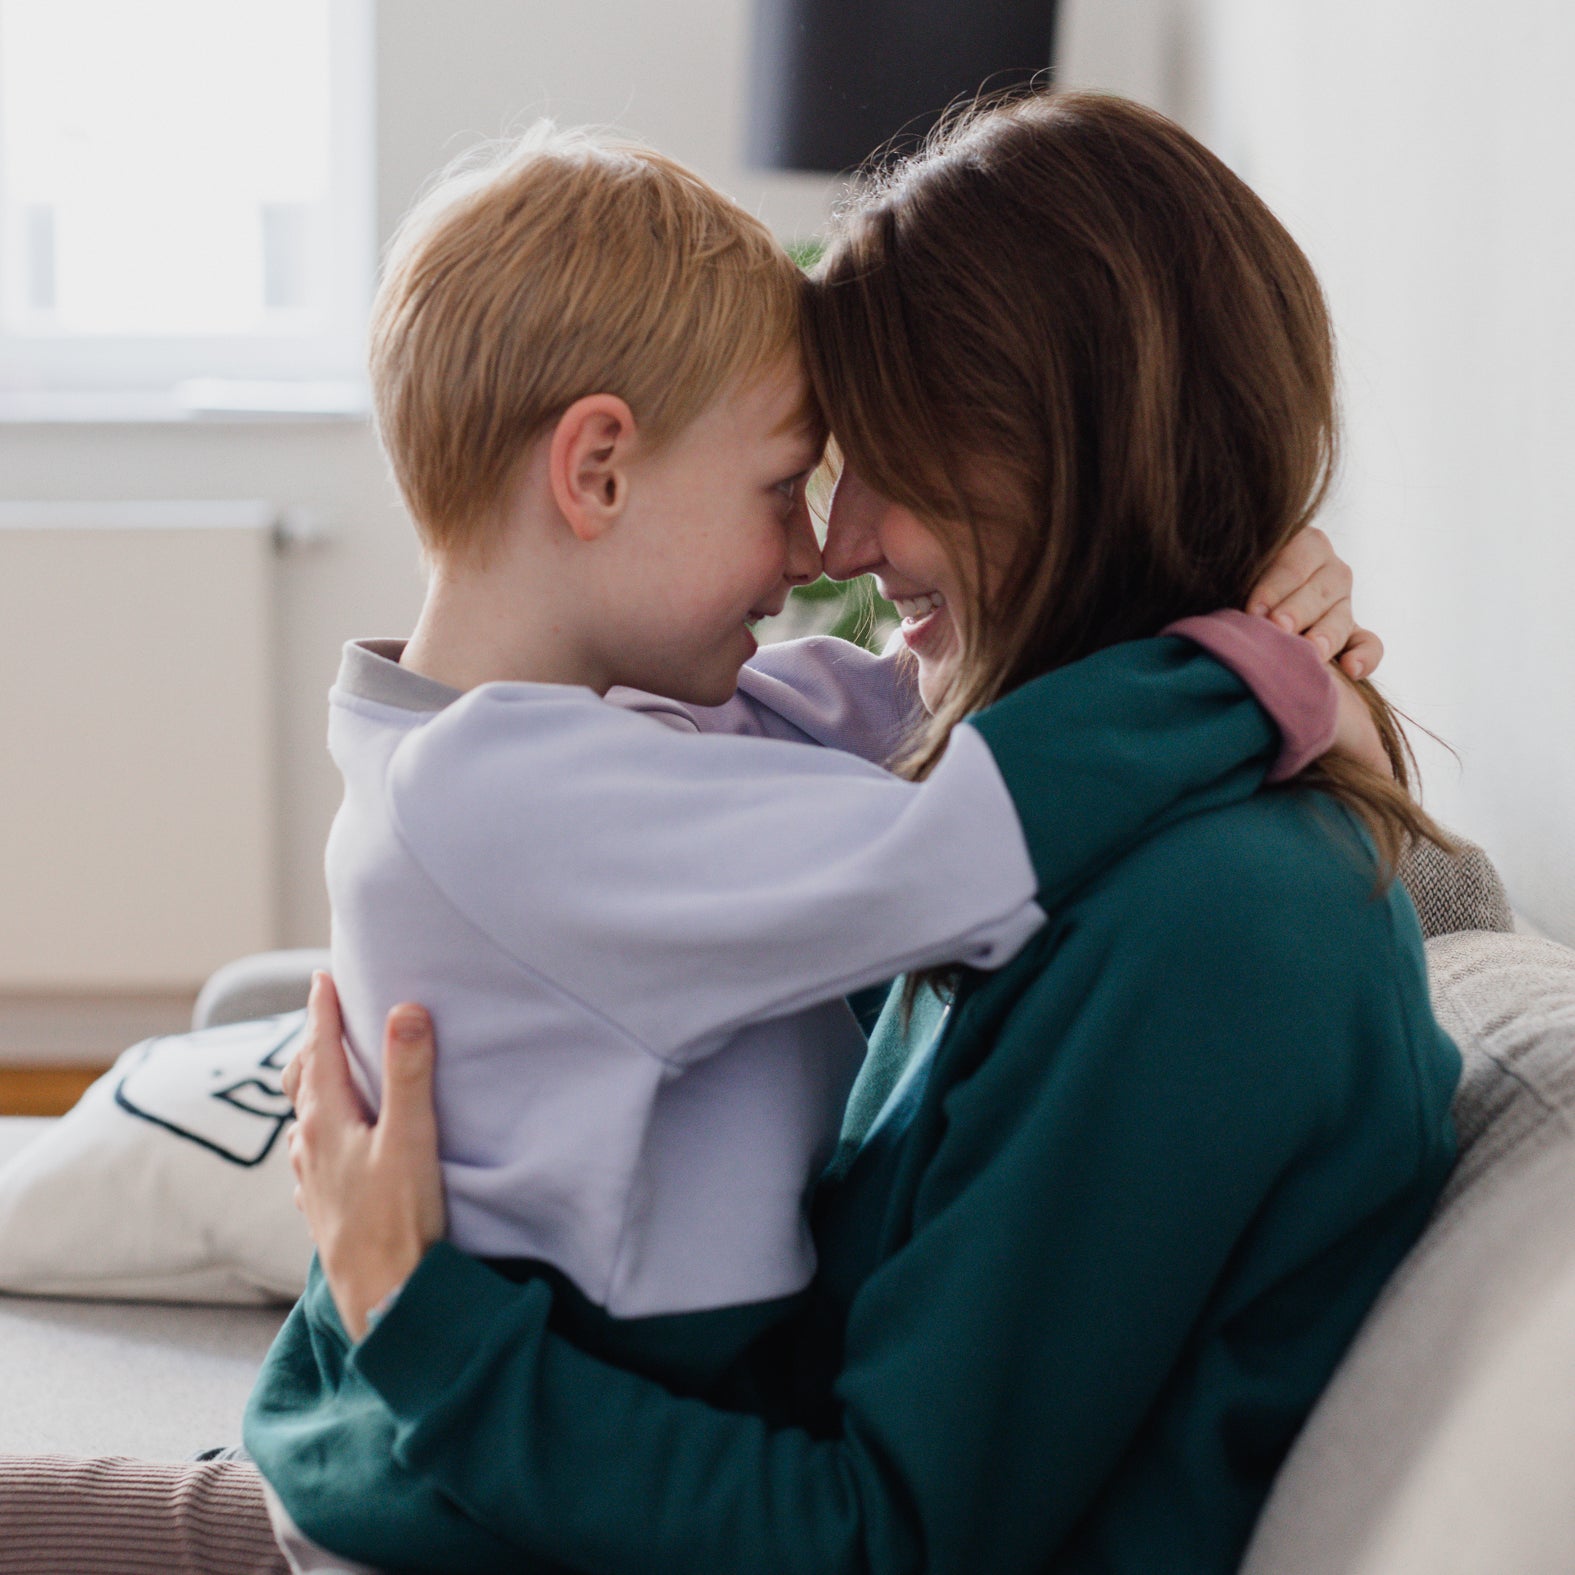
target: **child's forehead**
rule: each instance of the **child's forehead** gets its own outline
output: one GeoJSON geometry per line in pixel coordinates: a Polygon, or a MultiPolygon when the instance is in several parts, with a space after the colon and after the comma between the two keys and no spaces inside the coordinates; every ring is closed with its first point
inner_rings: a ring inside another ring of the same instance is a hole
{"type": "Polygon", "coordinates": [[[776,397],[773,408],[774,418],[770,435],[796,441],[818,453],[825,447],[829,433],[826,419],[805,366],[799,358],[795,356],[777,367],[776,397]]]}
{"type": "Polygon", "coordinates": [[[718,413],[739,436],[781,448],[798,447],[817,455],[825,445],[827,430],[804,367],[795,356],[774,363],[740,380],[732,389],[725,391],[718,401],[718,413]]]}

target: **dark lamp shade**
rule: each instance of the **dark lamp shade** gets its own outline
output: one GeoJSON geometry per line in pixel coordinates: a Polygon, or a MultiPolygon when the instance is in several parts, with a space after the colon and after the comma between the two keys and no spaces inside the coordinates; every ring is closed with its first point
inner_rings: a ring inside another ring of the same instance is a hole
{"type": "Polygon", "coordinates": [[[978,92],[1026,84],[1051,64],[1056,10],[1055,0],[755,0],[749,105],[748,157],[757,168],[828,172],[849,170],[895,139],[899,146],[918,141],[950,103],[978,92]]]}

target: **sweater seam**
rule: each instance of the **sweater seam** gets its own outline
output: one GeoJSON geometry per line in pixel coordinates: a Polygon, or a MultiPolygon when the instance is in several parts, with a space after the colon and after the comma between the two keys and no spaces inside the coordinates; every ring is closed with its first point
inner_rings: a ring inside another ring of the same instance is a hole
{"type": "Polygon", "coordinates": [[[420,727],[412,729],[396,746],[383,773],[382,796],[399,846],[443,903],[467,928],[484,940],[491,949],[520,971],[575,1005],[647,1056],[674,1072],[682,1072],[684,1065],[655,1049],[622,1024],[572,990],[519,956],[461,906],[417,851],[395,804],[390,780],[394,761],[420,727]]]}
{"type": "MultiPolygon", "coordinates": [[[[390,779],[395,759],[410,737],[420,730],[415,727],[396,747],[383,774],[383,797],[393,831],[402,851],[438,898],[463,925],[519,971],[575,1005],[644,1055],[675,1074],[684,1068],[658,1052],[609,1017],[541,971],[522,960],[459,906],[414,848],[394,802],[390,779]]],[[[627,1249],[634,1203],[632,1171],[623,1187],[616,1244],[607,1261],[597,1296],[590,1298],[605,1309],[609,1303],[618,1268],[627,1249]]]]}
{"type": "MultiPolygon", "coordinates": [[[[1414,1135],[1418,1160],[1428,1152],[1430,1132],[1427,1116],[1426,1081],[1423,1070],[1423,1056],[1412,1014],[1408,1009],[1397,974],[1391,974],[1389,983],[1398,1018],[1403,1026],[1407,1058],[1411,1073],[1410,1086],[1414,1135]]],[[[1392,905],[1386,904],[1385,922],[1394,949],[1399,952],[1402,942],[1397,927],[1392,905]]],[[[1445,1102],[1444,1119],[1453,1128],[1450,1104],[1445,1102]]],[[[1422,961],[1424,982],[1426,978],[1425,953],[1422,961]]],[[[1457,1058],[1461,1052],[1455,1046],[1457,1058]]]]}

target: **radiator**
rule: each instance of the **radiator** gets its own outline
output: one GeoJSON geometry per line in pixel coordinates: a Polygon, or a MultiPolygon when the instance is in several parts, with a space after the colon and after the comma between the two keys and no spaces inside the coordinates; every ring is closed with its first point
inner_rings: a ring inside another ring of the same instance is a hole
{"type": "Polygon", "coordinates": [[[189,992],[219,963],[275,944],[276,841],[272,711],[274,507],[263,502],[0,503],[0,994],[189,992]]]}

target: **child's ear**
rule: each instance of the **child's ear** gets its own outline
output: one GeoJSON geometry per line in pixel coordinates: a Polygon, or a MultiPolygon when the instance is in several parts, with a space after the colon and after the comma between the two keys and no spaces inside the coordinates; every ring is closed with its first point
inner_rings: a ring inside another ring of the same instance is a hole
{"type": "Polygon", "coordinates": [[[624,400],[610,394],[595,394],[578,399],[562,414],[553,431],[549,452],[549,478],[556,505],[575,536],[583,541],[594,541],[610,528],[622,512],[628,496],[628,464],[635,444],[636,428],[632,413],[624,400]]]}

